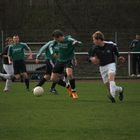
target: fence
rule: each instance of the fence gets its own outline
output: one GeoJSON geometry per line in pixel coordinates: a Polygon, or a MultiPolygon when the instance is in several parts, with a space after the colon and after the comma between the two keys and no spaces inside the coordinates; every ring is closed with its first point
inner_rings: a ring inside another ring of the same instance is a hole
{"type": "MultiPolygon", "coordinates": [[[[78,79],[95,79],[100,77],[100,75],[99,70],[97,65],[94,65],[88,62],[88,53],[86,52],[75,52],[78,63],[74,70],[75,76],[78,79]]],[[[131,58],[132,54],[136,54],[140,53],[140,52],[135,52],[137,53],[131,52],[120,52],[120,54],[126,58],[126,62],[123,64],[117,63],[117,78],[129,78],[131,74],[131,58]]],[[[27,60],[27,69],[31,74],[31,76],[39,74],[38,75],[39,77],[42,76],[43,73],[45,73],[45,67],[43,70],[43,66],[45,66],[45,61],[43,60],[43,56],[42,57],[40,62],[42,63],[38,64],[35,64],[35,60],[36,53],[33,53],[34,59],[34,60],[27,60]]],[[[42,54],[44,55],[46,54],[42,54]]]]}

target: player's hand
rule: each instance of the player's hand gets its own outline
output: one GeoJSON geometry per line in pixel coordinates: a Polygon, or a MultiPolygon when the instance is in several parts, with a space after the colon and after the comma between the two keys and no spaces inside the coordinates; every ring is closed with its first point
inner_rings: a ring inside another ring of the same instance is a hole
{"type": "Polygon", "coordinates": [[[37,64],[41,63],[40,62],[39,59],[36,59],[35,62],[37,64]]]}
{"type": "Polygon", "coordinates": [[[125,58],[122,56],[121,55],[118,59],[120,63],[124,63],[125,62],[125,58]]]}
{"type": "Polygon", "coordinates": [[[10,65],[11,64],[14,63],[10,60],[8,61],[10,65]]]}
{"type": "Polygon", "coordinates": [[[96,65],[100,63],[99,59],[95,56],[96,57],[91,57],[90,59],[92,63],[96,65]]]}
{"type": "Polygon", "coordinates": [[[33,58],[32,52],[30,55],[29,53],[28,59],[30,60],[34,59],[33,58]]]}

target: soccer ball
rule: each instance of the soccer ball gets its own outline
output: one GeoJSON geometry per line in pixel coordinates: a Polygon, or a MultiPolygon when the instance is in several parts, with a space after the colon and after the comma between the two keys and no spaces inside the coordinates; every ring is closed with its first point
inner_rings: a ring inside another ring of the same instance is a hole
{"type": "Polygon", "coordinates": [[[39,96],[38,97],[43,95],[44,93],[44,89],[42,87],[38,86],[33,89],[33,93],[35,96],[39,96]]]}

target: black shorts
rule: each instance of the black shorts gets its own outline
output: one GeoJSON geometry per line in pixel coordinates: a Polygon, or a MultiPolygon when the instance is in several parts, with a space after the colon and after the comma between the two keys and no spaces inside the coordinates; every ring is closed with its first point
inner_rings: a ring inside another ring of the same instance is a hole
{"type": "Polygon", "coordinates": [[[53,69],[53,73],[57,73],[62,74],[63,73],[65,68],[73,68],[72,60],[70,60],[66,62],[61,62],[57,61],[53,69]]]}
{"type": "Polygon", "coordinates": [[[47,74],[51,75],[53,68],[55,64],[55,62],[51,60],[46,60],[46,74],[47,74]]]}
{"type": "Polygon", "coordinates": [[[14,70],[14,74],[18,74],[22,73],[27,72],[26,69],[26,65],[24,60],[16,60],[18,61],[14,61],[13,64],[14,70]]]}

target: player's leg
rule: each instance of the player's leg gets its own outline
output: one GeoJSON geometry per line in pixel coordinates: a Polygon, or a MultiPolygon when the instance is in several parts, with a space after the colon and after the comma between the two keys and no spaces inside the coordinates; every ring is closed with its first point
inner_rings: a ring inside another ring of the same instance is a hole
{"type": "MultiPolygon", "coordinates": [[[[100,71],[103,82],[107,87],[108,91],[109,91],[107,97],[108,95],[108,97],[111,101],[113,104],[115,101],[115,97],[114,99],[115,95],[111,90],[110,87],[110,82],[108,76],[108,66],[106,65],[107,66],[102,66],[100,67],[100,71]]],[[[111,79],[110,78],[110,80],[111,80],[111,79]]]]}
{"type": "Polygon", "coordinates": [[[78,97],[77,93],[76,92],[75,77],[74,79],[73,73],[73,69],[71,67],[67,67],[66,70],[67,77],[69,81],[71,88],[71,94],[74,99],[77,99],[78,97]]]}
{"type": "Polygon", "coordinates": [[[57,82],[57,84],[63,87],[67,87],[66,82],[63,81],[61,77],[64,70],[65,65],[63,64],[65,63],[57,62],[56,63],[52,71],[51,77],[51,81],[56,82],[57,82]]]}
{"type": "Polygon", "coordinates": [[[138,63],[138,72],[137,77],[140,77],[140,53],[138,56],[138,61],[137,59],[138,63]]]}
{"type": "MultiPolygon", "coordinates": [[[[51,77],[51,75],[52,71],[55,65],[55,62],[53,60],[49,60],[48,65],[48,69],[47,70],[51,77]]],[[[57,82],[52,82],[51,88],[50,89],[50,93],[58,94],[56,89],[55,89],[57,82]]]]}
{"type": "Polygon", "coordinates": [[[132,57],[132,69],[133,71],[132,76],[135,76],[136,74],[136,62],[137,64],[136,54],[133,54],[132,57]]]}
{"type": "Polygon", "coordinates": [[[109,64],[108,67],[108,76],[110,87],[110,92],[113,98],[115,98],[117,91],[119,94],[119,98],[122,102],[123,98],[123,88],[119,86],[117,86],[115,81],[116,69],[115,63],[111,63],[113,64],[109,64]]]}
{"type": "MultiPolygon", "coordinates": [[[[13,65],[5,65],[4,63],[3,67],[7,74],[14,75],[13,65]]],[[[12,80],[11,79],[7,79],[6,82],[4,90],[5,92],[9,91],[9,90],[11,86],[12,80]]]]}
{"type": "Polygon", "coordinates": [[[26,89],[29,91],[29,85],[30,81],[29,83],[29,77],[27,73],[25,61],[23,60],[19,62],[18,61],[19,65],[18,63],[19,71],[23,76],[26,89]]]}

